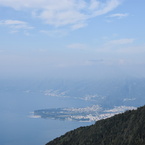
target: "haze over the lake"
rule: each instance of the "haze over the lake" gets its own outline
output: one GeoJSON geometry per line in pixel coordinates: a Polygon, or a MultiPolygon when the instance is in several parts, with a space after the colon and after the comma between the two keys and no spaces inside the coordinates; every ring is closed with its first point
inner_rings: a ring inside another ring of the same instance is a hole
{"type": "Polygon", "coordinates": [[[35,77],[39,78],[44,77],[66,77],[70,78],[77,77],[103,77],[107,75],[112,76],[120,74],[135,76],[144,76],[145,72],[145,20],[144,18],[145,10],[144,6],[145,2],[144,0],[91,0],[47,0],[0,0],[0,74],[1,78],[18,77],[35,77]]]}
{"type": "Polygon", "coordinates": [[[108,117],[108,112],[113,115],[125,109],[137,107],[144,105],[145,99],[145,19],[145,0],[52,0],[0,0],[0,112],[1,116],[0,123],[0,145],[42,145],[55,138],[69,131],[81,126],[89,125],[96,121],[98,116],[108,117]],[[92,121],[93,122],[76,122],[82,120],[92,121]],[[93,115],[94,108],[96,114],[91,116],[90,111],[93,115]],[[54,118],[59,120],[50,120],[54,118]],[[96,112],[99,107],[100,111],[96,112]],[[71,110],[75,110],[75,116],[73,111],[71,110]],[[87,119],[88,113],[90,115],[87,119]],[[72,120],[72,114],[74,115],[72,120]]]}

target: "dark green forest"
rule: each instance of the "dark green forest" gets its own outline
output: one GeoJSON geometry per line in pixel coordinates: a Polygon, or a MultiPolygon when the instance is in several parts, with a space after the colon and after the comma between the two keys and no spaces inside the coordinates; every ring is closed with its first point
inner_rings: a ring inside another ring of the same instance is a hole
{"type": "Polygon", "coordinates": [[[82,127],[79,128],[69,132],[62,136],[53,140],[46,144],[47,145],[145,145],[145,106],[138,108],[137,110],[127,111],[124,113],[116,115],[110,118],[98,121],[94,124],[90,126],[82,127]]]}

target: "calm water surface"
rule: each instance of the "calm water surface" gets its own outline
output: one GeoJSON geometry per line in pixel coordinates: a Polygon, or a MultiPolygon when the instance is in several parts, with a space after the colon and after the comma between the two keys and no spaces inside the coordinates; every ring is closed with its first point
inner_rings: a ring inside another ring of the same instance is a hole
{"type": "Polygon", "coordinates": [[[93,123],[81,122],[77,122],[53,120],[48,119],[34,118],[30,118],[30,112],[39,109],[57,107],[62,107],[71,106],[69,107],[75,106],[73,105],[79,106],[79,102],[80,103],[82,107],[82,102],[80,102],[73,100],[66,99],[64,100],[61,98],[54,98],[46,96],[41,95],[43,94],[35,93],[28,93],[20,91],[15,91],[1,90],[0,93],[0,115],[1,113],[0,122],[0,144],[3,145],[44,145],[49,141],[65,133],[66,132],[81,126],[85,126],[93,123]]]}

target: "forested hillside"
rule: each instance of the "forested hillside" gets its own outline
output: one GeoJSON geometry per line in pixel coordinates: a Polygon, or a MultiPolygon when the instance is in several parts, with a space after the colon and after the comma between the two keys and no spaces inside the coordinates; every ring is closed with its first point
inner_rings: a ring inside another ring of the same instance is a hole
{"type": "Polygon", "coordinates": [[[55,139],[52,141],[46,144],[47,145],[145,145],[145,106],[141,107],[136,110],[128,111],[122,114],[116,115],[110,118],[98,121],[93,125],[85,127],[81,127],[72,131],[71,131],[60,137],[55,139]]]}

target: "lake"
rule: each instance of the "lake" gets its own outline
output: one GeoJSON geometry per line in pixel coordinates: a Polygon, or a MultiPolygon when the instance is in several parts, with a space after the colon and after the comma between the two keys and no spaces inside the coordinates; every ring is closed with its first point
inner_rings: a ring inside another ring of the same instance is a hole
{"type": "Polygon", "coordinates": [[[93,122],[88,122],[66,121],[54,120],[48,119],[34,118],[30,117],[35,109],[36,110],[55,108],[78,108],[89,107],[93,105],[98,105],[105,108],[105,110],[114,108],[114,106],[132,106],[136,107],[144,105],[145,99],[145,79],[141,78],[130,78],[126,79],[116,78],[118,79],[100,80],[57,80],[53,79],[43,80],[33,80],[25,79],[21,80],[9,79],[0,79],[0,116],[0,145],[43,145],[53,139],[60,136],[68,131],[72,130],[81,126],[85,126],[95,123],[93,122]]]}
{"type": "Polygon", "coordinates": [[[28,91],[16,90],[4,89],[6,90],[0,90],[0,115],[1,113],[0,122],[0,144],[3,145],[44,145],[49,141],[73,129],[77,128],[81,126],[85,126],[93,123],[86,122],[66,121],[64,121],[47,119],[35,118],[31,118],[30,116],[32,111],[39,109],[57,107],[61,107],[72,106],[75,104],[79,106],[79,103],[82,104],[82,102],[78,102],[78,100],[73,100],[51,97],[45,96],[40,93],[33,91],[35,92],[28,93],[28,91]]]}

